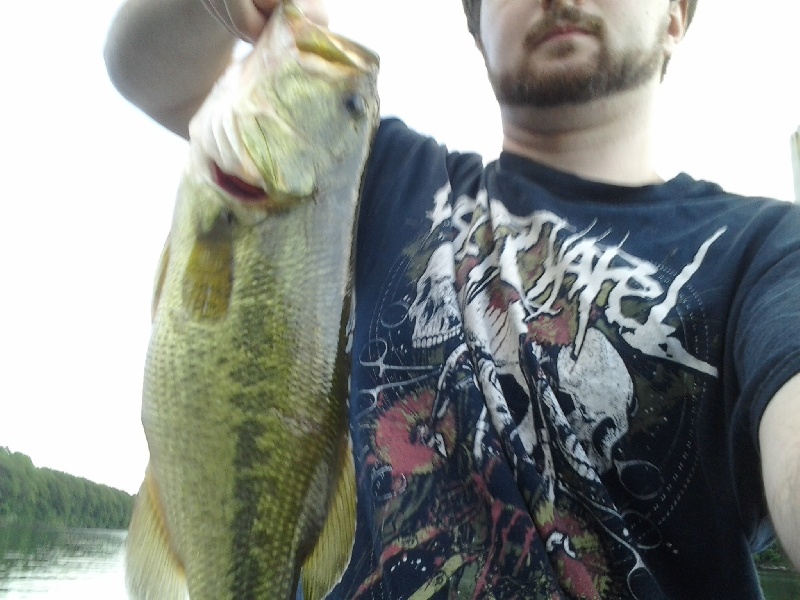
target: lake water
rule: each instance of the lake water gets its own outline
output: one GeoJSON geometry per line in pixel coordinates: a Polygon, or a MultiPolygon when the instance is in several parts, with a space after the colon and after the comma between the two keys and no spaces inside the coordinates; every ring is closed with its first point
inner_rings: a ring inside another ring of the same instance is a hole
{"type": "Polygon", "coordinates": [[[124,531],[90,530],[62,530],[58,531],[32,528],[0,528],[0,599],[21,600],[65,599],[98,600],[126,600],[123,573],[123,545],[126,535],[124,531]]]}
{"type": "MultiPolygon", "coordinates": [[[[0,528],[0,600],[73,600],[126,600],[123,573],[123,544],[126,535],[124,531],[84,530],[64,530],[58,531],[30,528],[0,528]]],[[[800,576],[781,572],[769,572],[762,575],[767,600],[800,600],[800,576]]]]}

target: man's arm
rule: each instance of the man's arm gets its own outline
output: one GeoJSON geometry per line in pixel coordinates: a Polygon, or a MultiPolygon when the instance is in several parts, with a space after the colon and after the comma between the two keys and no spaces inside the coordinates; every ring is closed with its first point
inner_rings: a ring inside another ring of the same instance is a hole
{"type": "Polygon", "coordinates": [[[230,62],[236,38],[213,18],[200,0],[128,0],[117,14],[108,33],[104,54],[109,77],[116,88],[123,96],[159,123],[185,138],[188,136],[188,123],[221,74],[230,62]]]}
{"type": "MultiPolygon", "coordinates": [[[[269,16],[281,0],[127,0],[117,14],[108,32],[104,54],[109,77],[120,93],[155,120],[184,138],[188,137],[188,123],[230,62],[237,36],[250,42],[259,36],[269,16]]],[[[327,16],[321,0],[296,0],[296,4],[313,20],[327,26],[327,16]]]]}
{"type": "Polygon", "coordinates": [[[783,548],[795,567],[800,570],[800,374],[790,379],[775,395],[764,412],[759,429],[763,478],[767,502],[774,527],[783,548]]]}

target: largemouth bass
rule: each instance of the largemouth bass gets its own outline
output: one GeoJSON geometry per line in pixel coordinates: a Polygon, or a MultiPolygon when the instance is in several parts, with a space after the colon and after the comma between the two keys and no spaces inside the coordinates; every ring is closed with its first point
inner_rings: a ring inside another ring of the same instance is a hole
{"type": "Polygon", "coordinates": [[[190,125],[190,159],[179,188],[172,225],[156,280],[151,341],[145,366],[142,419],[151,456],[129,530],[126,557],[126,582],[131,598],[167,600],[189,596],[193,600],[294,599],[300,579],[306,599],[322,598],[337,581],[349,560],[354,536],[355,480],[348,432],[346,339],[353,240],[361,178],[378,120],[377,55],[310,22],[291,4],[278,8],[251,54],[224,75],[190,125]]]}

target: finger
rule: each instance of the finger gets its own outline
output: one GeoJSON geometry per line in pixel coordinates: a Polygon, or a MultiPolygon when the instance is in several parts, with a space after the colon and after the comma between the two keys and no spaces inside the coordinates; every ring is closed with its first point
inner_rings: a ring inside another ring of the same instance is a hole
{"type": "Polygon", "coordinates": [[[266,24],[268,16],[262,12],[256,4],[254,0],[222,0],[228,15],[236,28],[240,33],[240,37],[248,41],[253,42],[258,39],[266,24]]]}
{"type": "Polygon", "coordinates": [[[260,35],[266,23],[266,18],[254,4],[252,0],[201,0],[208,12],[232,34],[236,37],[251,42],[255,41],[260,35]]]}
{"type": "Polygon", "coordinates": [[[271,14],[278,6],[280,4],[280,0],[251,0],[256,9],[263,13],[264,16],[268,18],[271,14]]]}

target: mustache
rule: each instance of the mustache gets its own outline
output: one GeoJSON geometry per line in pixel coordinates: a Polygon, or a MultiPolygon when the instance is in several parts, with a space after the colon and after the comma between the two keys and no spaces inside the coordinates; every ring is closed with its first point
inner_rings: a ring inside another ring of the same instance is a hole
{"type": "Polygon", "coordinates": [[[586,13],[576,7],[559,5],[546,13],[544,18],[529,31],[523,42],[525,50],[531,51],[548,37],[556,29],[566,27],[576,28],[602,38],[604,31],[604,24],[600,18],[586,13]]]}

